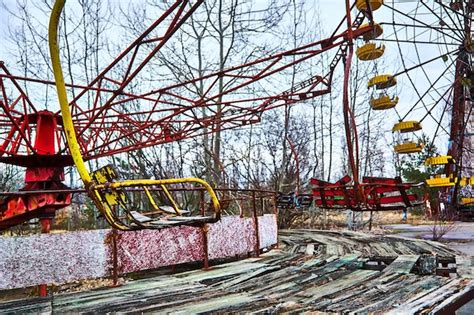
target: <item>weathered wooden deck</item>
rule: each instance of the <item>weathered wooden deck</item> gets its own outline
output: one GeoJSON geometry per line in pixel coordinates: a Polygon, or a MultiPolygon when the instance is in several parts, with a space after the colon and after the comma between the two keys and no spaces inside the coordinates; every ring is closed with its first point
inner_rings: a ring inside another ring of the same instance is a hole
{"type": "Polygon", "coordinates": [[[58,313],[71,312],[174,312],[190,313],[213,312],[297,312],[306,311],[375,313],[390,312],[407,314],[423,311],[444,312],[463,304],[474,295],[473,260],[437,243],[427,241],[388,237],[369,236],[361,233],[298,230],[294,231],[282,231],[280,235],[281,249],[275,249],[260,256],[215,266],[208,271],[196,270],[128,282],[120,287],[100,289],[81,293],[61,294],[43,298],[37,298],[0,304],[0,311],[7,313],[48,312],[58,313]]]}

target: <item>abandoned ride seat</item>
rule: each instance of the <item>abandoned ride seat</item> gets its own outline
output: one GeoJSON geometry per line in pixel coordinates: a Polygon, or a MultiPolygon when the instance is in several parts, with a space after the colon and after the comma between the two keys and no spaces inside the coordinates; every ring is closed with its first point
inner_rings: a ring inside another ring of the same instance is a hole
{"type": "Polygon", "coordinates": [[[98,194],[103,202],[109,207],[116,210],[119,209],[124,214],[120,216],[116,215],[115,219],[123,222],[124,219],[128,219],[130,228],[135,229],[145,228],[150,229],[158,229],[171,226],[188,225],[192,226],[215,222],[219,219],[212,215],[191,215],[191,211],[184,209],[180,209],[170,192],[163,184],[156,187],[162,191],[165,197],[171,205],[158,205],[153,197],[149,188],[153,188],[153,186],[147,186],[135,187],[139,189],[133,192],[138,191],[145,194],[152,211],[148,211],[144,213],[131,209],[130,199],[126,190],[121,188],[117,189],[111,189],[110,184],[115,183],[119,177],[117,171],[113,165],[107,165],[92,173],[92,177],[95,183],[99,185],[105,185],[105,188],[97,190],[98,194]]]}
{"type": "Polygon", "coordinates": [[[357,202],[355,196],[354,190],[352,186],[348,185],[352,180],[350,176],[345,176],[333,184],[332,183],[313,178],[312,178],[310,182],[312,186],[313,197],[315,203],[318,207],[330,209],[353,209],[358,207],[357,202]]]}
{"type": "Polygon", "coordinates": [[[364,177],[362,181],[368,210],[376,211],[393,210],[398,210],[423,204],[423,201],[419,200],[417,195],[408,192],[409,189],[413,187],[413,185],[409,183],[403,183],[400,177],[391,178],[375,177],[364,177]]]}

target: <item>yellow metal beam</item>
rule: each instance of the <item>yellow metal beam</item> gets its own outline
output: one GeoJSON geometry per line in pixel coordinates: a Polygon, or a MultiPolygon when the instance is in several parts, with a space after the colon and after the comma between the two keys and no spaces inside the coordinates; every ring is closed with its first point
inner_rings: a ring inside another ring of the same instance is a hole
{"type": "Polygon", "coordinates": [[[112,190],[127,187],[140,187],[144,189],[154,208],[158,207],[146,186],[160,185],[171,202],[178,215],[180,214],[178,207],[165,185],[185,183],[196,183],[202,185],[210,195],[216,218],[220,218],[220,207],[219,202],[215,193],[211,186],[206,182],[198,178],[165,179],[161,180],[128,180],[120,182],[116,182],[99,184],[94,182],[84,162],[80,148],[78,143],[70,110],[64,78],[60,60],[59,46],[58,41],[58,33],[60,16],[65,4],[65,0],[56,0],[50,18],[48,34],[50,54],[55,80],[56,86],[66,138],[74,163],[85,186],[92,200],[105,217],[109,224],[114,227],[121,230],[130,230],[135,228],[122,223],[112,210],[107,201],[102,199],[100,192],[102,190],[112,190]]]}

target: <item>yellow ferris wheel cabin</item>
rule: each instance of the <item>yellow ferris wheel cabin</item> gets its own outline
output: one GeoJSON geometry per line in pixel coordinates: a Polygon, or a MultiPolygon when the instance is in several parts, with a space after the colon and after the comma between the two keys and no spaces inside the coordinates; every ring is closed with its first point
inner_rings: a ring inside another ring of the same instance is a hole
{"type": "Polygon", "coordinates": [[[381,74],[383,75],[378,75],[370,79],[368,83],[368,88],[374,87],[377,89],[386,89],[395,86],[397,83],[396,79],[393,75],[385,74],[381,74]]]}
{"type": "Polygon", "coordinates": [[[359,27],[362,28],[372,27],[372,29],[371,31],[366,33],[362,36],[365,41],[368,41],[373,40],[379,37],[383,34],[383,29],[381,25],[377,23],[370,24],[366,23],[359,27]]]}
{"type": "Polygon", "coordinates": [[[417,121],[399,121],[401,122],[395,124],[392,129],[392,132],[399,132],[401,133],[414,132],[422,129],[421,123],[417,121]]]}
{"type": "Polygon", "coordinates": [[[356,5],[357,9],[360,11],[367,11],[368,9],[367,3],[368,4],[369,4],[371,11],[374,11],[378,9],[383,5],[384,1],[382,0],[357,0],[356,5]]]}
{"type": "Polygon", "coordinates": [[[394,107],[398,104],[399,98],[397,97],[391,97],[388,95],[382,94],[384,95],[381,95],[377,98],[372,98],[370,101],[370,105],[373,110],[384,110],[389,109],[394,107]]]}
{"type": "Polygon", "coordinates": [[[401,154],[406,154],[417,153],[421,152],[424,146],[423,144],[413,141],[406,141],[408,142],[401,143],[394,146],[394,149],[396,153],[401,154]]]}
{"type": "Polygon", "coordinates": [[[455,161],[453,157],[448,155],[444,156],[439,156],[427,158],[425,161],[425,165],[427,166],[432,165],[443,165],[451,163],[455,163],[455,161]]]}
{"type": "Polygon", "coordinates": [[[374,60],[379,58],[383,55],[385,50],[385,46],[383,44],[379,46],[373,43],[367,43],[362,46],[357,48],[356,53],[357,56],[359,60],[365,61],[374,60]]]}

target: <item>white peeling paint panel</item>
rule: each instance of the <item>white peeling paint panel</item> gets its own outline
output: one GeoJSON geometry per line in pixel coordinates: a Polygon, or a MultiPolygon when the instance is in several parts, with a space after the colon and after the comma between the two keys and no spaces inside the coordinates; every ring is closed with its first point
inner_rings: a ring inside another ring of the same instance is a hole
{"type": "Polygon", "coordinates": [[[58,284],[80,279],[103,277],[107,275],[107,255],[104,244],[104,240],[107,230],[95,230],[56,234],[48,234],[19,237],[0,238],[0,289],[7,289],[31,286],[44,283],[49,284],[58,284]]]}
{"type": "Polygon", "coordinates": [[[277,237],[278,231],[276,219],[276,214],[266,214],[259,217],[259,240],[261,249],[270,247],[277,244],[277,237]]]}

